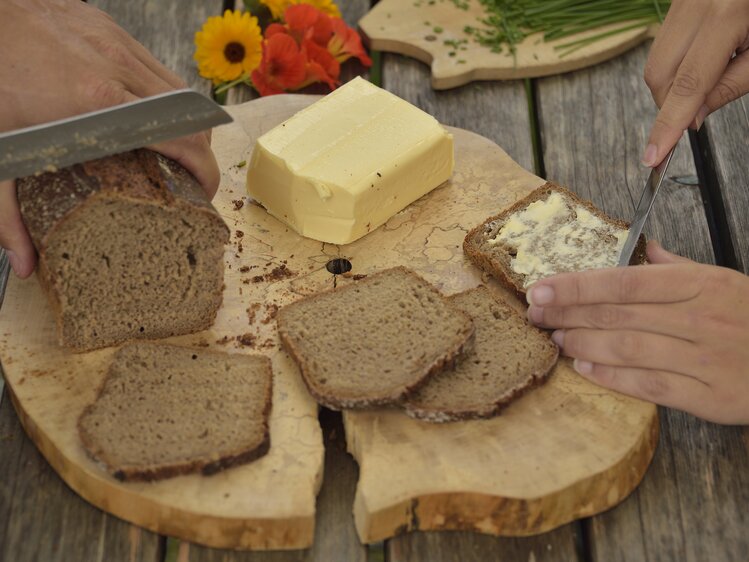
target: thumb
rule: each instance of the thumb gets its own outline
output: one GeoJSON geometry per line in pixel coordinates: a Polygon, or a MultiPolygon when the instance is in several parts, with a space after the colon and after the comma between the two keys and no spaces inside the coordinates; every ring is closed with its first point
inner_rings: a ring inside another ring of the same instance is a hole
{"type": "Polygon", "coordinates": [[[653,264],[693,263],[692,260],[669,252],[662,247],[656,240],[649,240],[646,251],[649,262],[653,264]]]}

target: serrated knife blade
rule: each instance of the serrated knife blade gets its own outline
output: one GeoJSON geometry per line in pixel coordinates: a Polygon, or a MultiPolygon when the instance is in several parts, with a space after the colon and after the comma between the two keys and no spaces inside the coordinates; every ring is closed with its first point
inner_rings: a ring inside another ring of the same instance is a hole
{"type": "Polygon", "coordinates": [[[0,134],[0,180],[19,178],[47,170],[55,169],[162,142],[208,129],[232,121],[228,113],[212,100],[193,90],[185,89],[154,96],[121,105],[52,122],[0,134]]]}
{"type": "Polygon", "coordinates": [[[659,164],[652,169],[649,175],[634,214],[624,246],[619,257],[618,266],[625,266],[629,265],[631,259],[638,240],[646,222],[675,150],[674,146],[659,164]]]}

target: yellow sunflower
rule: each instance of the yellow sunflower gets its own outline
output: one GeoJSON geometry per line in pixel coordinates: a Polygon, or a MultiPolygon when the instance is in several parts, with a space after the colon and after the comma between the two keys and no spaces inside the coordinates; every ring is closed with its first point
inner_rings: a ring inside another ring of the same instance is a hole
{"type": "Polygon", "coordinates": [[[262,56],[262,34],[256,18],[245,12],[226,10],[223,16],[209,17],[200,31],[195,34],[196,49],[194,57],[198,64],[199,74],[217,83],[235,80],[244,74],[248,75],[259,66],[262,56]]]}
{"type": "Polygon", "coordinates": [[[326,14],[330,16],[340,18],[341,14],[336,4],[331,0],[260,0],[260,2],[269,8],[274,19],[281,19],[286,8],[292,5],[303,4],[309,4],[326,14]]]}

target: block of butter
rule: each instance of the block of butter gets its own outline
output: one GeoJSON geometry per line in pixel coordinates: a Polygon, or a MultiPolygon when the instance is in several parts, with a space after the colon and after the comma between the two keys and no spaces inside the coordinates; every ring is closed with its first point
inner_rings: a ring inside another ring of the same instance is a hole
{"type": "Polygon", "coordinates": [[[246,176],[249,195],[264,206],[268,212],[303,236],[330,243],[345,244],[355,241],[384,223],[396,213],[450,178],[454,163],[452,136],[431,116],[400,98],[357,77],[257,139],[246,176]]]}

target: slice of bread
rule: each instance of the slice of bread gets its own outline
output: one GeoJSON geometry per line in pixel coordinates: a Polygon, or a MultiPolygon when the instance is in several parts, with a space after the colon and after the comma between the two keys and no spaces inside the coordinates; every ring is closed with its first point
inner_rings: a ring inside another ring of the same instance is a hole
{"type": "MultiPolygon", "coordinates": [[[[538,280],[558,273],[616,266],[629,226],[626,222],[612,218],[563,187],[547,182],[501,213],[491,217],[469,232],[463,242],[464,253],[479,267],[496,278],[522,298],[530,284],[538,280]]],[[[630,263],[637,264],[645,262],[645,238],[641,235],[630,263]]]]}
{"type": "Polygon", "coordinates": [[[80,352],[136,339],[152,339],[193,332],[208,328],[213,322],[222,300],[224,244],[229,241],[229,231],[199,184],[190,173],[177,163],[149,150],[137,150],[18,180],[17,187],[21,214],[39,255],[38,275],[56,317],[59,343],[80,352]]]}
{"type": "Polygon", "coordinates": [[[471,315],[476,330],[474,346],[453,369],[439,373],[404,402],[406,413],[412,417],[434,422],[441,422],[492,417],[527,390],[544,382],[558,359],[558,348],[551,340],[549,334],[532,326],[516,311],[507,304],[496,299],[486,287],[482,286],[448,297],[451,304],[471,315]]]}
{"type": "Polygon", "coordinates": [[[266,454],[270,446],[268,419],[271,408],[272,372],[270,358],[258,355],[228,354],[155,343],[140,342],[123,346],[115,355],[105,380],[94,403],[85,409],[78,421],[79,433],[84,446],[93,457],[101,462],[120,480],[155,480],[197,471],[207,475],[229,467],[249,462],[266,454]]]}
{"type": "Polygon", "coordinates": [[[277,317],[279,335],[285,347],[298,364],[309,391],[319,403],[333,409],[370,407],[396,403],[441,370],[451,367],[456,359],[472,344],[474,328],[469,315],[449,305],[444,296],[422,278],[402,266],[373,274],[347,286],[302,299],[281,309],[277,317]]]}

